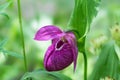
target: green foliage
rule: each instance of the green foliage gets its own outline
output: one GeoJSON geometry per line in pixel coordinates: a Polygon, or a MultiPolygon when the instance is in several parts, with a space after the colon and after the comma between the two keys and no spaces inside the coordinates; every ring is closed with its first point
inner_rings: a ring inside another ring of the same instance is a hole
{"type": "Polygon", "coordinates": [[[86,16],[86,7],[85,9],[86,5],[85,1],[81,2],[81,0],[76,0],[73,13],[72,14],[69,25],[70,27],[71,28],[78,31],[81,37],[82,36],[83,36],[86,30],[86,25],[87,21],[86,16]]]}
{"type": "Polygon", "coordinates": [[[119,80],[120,74],[120,72],[119,59],[115,51],[114,46],[114,42],[110,42],[112,41],[109,42],[102,47],[102,50],[97,61],[96,62],[94,69],[93,67],[93,72],[92,72],[89,80],[99,80],[106,77],[109,77],[116,80],[119,80]]]}
{"type": "Polygon", "coordinates": [[[2,12],[0,12],[0,15],[5,16],[8,20],[9,18],[9,17],[6,13],[2,12]]]}
{"type": "Polygon", "coordinates": [[[2,11],[6,9],[11,3],[12,2],[7,2],[1,5],[0,6],[0,11],[2,11]]]}
{"type": "Polygon", "coordinates": [[[23,59],[23,56],[22,55],[15,52],[10,51],[6,50],[2,50],[2,51],[4,54],[12,56],[18,58],[23,59]]]}
{"type": "Polygon", "coordinates": [[[21,80],[29,80],[27,79],[32,80],[73,80],[68,77],[64,75],[57,72],[48,72],[44,70],[38,70],[40,71],[35,71],[26,73],[22,78],[21,80]]]}
{"type": "Polygon", "coordinates": [[[8,39],[4,39],[4,40],[0,42],[0,49],[6,44],[7,40],[8,39]]]}
{"type": "Polygon", "coordinates": [[[81,38],[84,34],[85,36],[86,30],[87,32],[90,26],[91,21],[92,22],[94,15],[95,17],[97,12],[96,8],[99,4],[97,3],[101,0],[97,1],[99,0],[95,1],[97,0],[75,0],[75,5],[74,10],[71,16],[71,18],[69,24],[70,29],[77,30],[79,33],[81,38]]]}
{"type": "Polygon", "coordinates": [[[7,39],[4,39],[0,44],[0,52],[1,52],[5,55],[9,55],[17,58],[21,58],[22,60],[23,56],[15,52],[9,51],[4,49],[3,46],[7,43],[7,39]]]}
{"type": "MultiPolygon", "coordinates": [[[[16,4],[11,5],[9,2],[14,0],[0,0],[0,16],[2,16],[0,22],[0,36],[1,40],[7,37],[11,38],[10,39],[8,43],[6,45],[7,39],[4,40],[0,42],[0,80],[20,80],[20,79],[23,74],[22,80],[28,79],[29,80],[71,80],[70,78],[73,80],[83,80],[83,61],[84,63],[82,54],[79,54],[78,57],[77,65],[75,73],[71,73],[73,68],[74,67],[70,66],[64,70],[63,70],[58,73],[59,72],[53,72],[41,71],[43,70],[37,71],[29,72],[24,75],[24,64],[23,66],[23,61],[21,61],[21,57],[23,60],[23,56],[18,53],[21,53],[21,48],[22,48],[20,40],[20,32],[18,26],[19,26],[18,22],[18,18],[16,15],[17,8],[14,7],[18,5],[16,4]],[[12,17],[9,21],[6,19],[8,16],[7,14],[12,17]],[[67,77],[61,74],[60,73],[64,73],[64,74],[70,76],[68,77],[67,77]]],[[[46,1],[48,0],[41,0],[41,4],[39,2],[40,0],[32,1],[34,0],[26,0],[22,2],[22,10],[24,14],[23,15],[23,21],[25,40],[27,57],[28,63],[28,70],[32,71],[38,69],[38,68],[42,69],[44,68],[43,63],[43,59],[46,48],[49,44],[49,43],[44,45],[43,46],[42,41],[40,45],[37,43],[32,39],[36,30],[38,25],[42,24],[46,25],[48,19],[56,25],[65,26],[68,19],[68,17],[71,11],[72,5],[74,0],[71,1],[67,0],[50,0],[50,2],[46,1]],[[37,18],[40,17],[36,21],[35,17],[37,13],[37,18]],[[61,1],[62,3],[58,2],[56,5],[56,1],[61,1]],[[30,11],[28,11],[29,9],[30,7],[30,11]],[[45,19],[45,24],[44,22],[45,19]]],[[[79,51],[85,53],[85,44],[91,48],[86,47],[86,52],[91,50],[94,49],[94,53],[98,52],[100,52],[95,50],[99,47],[96,47],[96,42],[100,45],[100,41],[96,39],[96,38],[99,33],[106,36],[105,34],[110,32],[111,29],[109,27],[113,24],[120,21],[118,18],[119,18],[120,7],[113,7],[117,5],[113,2],[117,2],[119,6],[119,0],[110,0],[112,1],[107,0],[103,0],[102,7],[103,7],[97,17],[93,23],[91,33],[92,34],[88,33],[87,35],[89,35],[90,34],[89,39],[87,44],[86,42],[86,34],[89,29],[94,16],[96,16],[97,12],[98,12],[96,8],[99,4],[101,0],[75,0],[75,5],[73,13],[72,13],[69,25],[69,30],[74,31],[77,36],[79,51]],[[112,15],[108,15],[108,11],[110,11],[112,15]],[[109,20],[111,21],[109,24],[109,20]],[[96,41],[94,44],[94,40],[96,41]],[[106,9],[109,8],[108,10],[106,9]]],[[[93,71],[90,76],[90,80],[102,80],[107,77],[113,78],[116,80],[120,80],[120,71],[118,55],[120,56],[119,51],[120,53],[120,50],[119,46],[116,50],[118,54],[117,55],[114,49],[114,42],[110,42],[105,45],[102,44],[99,48],[100,49],[98,50],[102,50],[99,57],[95,64],[90,64],[94,62],[94,57],[96,60],[98,54],[94,54],[87,53],[88,65],[88,75],[92,68],[94,70],[93,71]],[[102,49],[101,48],[101,46],[103,46],[102,49]]],[[[108,40],[112,39],[111,38],[111,34],[108,34],[108,40]]],[[[113,36],[117,36],[112,34],[112,38],[113,36]]],[[[114,37],[116,38],[119,39],[118,37],[114,37]]],[[[64,26],[63,29],[65,29],[64,26]]],[[[117,41],[120,42],[120,40],[117,41]]]]}
{"type": "Polygon", "coordinates": [[[0,6],[0,15],[2,15],[9,19],[9,17],[4,11],[11,3],[11,1],[5,3],[1,5],[0,6]]]}
{"type": "Polygon", "coordinates": [[[97,12],[97,8],[100,4],[100,1],[102,0],[87,0],[88,2],[87,1],[87,5],[88,17],[87,15],[88,19],[88,25],[89,27],[93,19],[97,14],[98,10],[97,12]]]}

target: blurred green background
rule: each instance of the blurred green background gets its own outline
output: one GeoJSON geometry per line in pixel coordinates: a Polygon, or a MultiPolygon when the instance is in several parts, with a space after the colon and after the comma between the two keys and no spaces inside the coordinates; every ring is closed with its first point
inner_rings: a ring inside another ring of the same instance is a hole
{"type": "MultiPolygon", "coordinates": [[[[33,39],[36,32],[39,28],[43,26],[52,24],[58,26],[64,30],[66,30],[66,26],[69,20],[72,11],[74,6],[74,1],[72,0],[21,0],[22,15],[25,43],[25,47],[27,55],[28,67],[29,71],[39,70],[40,69],[44,69],[43,63],[43,59],[45,52],[47,48],[50,44],[50,41],[46,41],[44,42],[40,41],[36,41],[33,39]]],[[[89,76],[98,57],[101,45],[102,45],[111,38],[111,34],[110,31],[111,27],[115,25],[116,23],[120,23],[120,0],[102,0],[102,1],[99,8],[95,8],[99,11],[97,15],[93,20],[90,31],[87,36],[86,44],[86,48],[88,59],[88,76],[89,76]]],[[[17,2],[16,0],[0,0],[0,6],[6,3],[6,2],[11,1],[11,3],[3,12],[7,14],[9,17],[8,19],[5,15],[0,15],[0,42],[1,42],[6,39],[6,44],[3,46],[4,50],[10,51],[15,53],[16,54],[22,55],[22,46],[21,41],[20,30],[18,21],[17,2]]],[[[0,80],[20,80],[24,73],[24,64],[23,59],[17,56],[15,56],[9,52],[0,51],[0,80]]],[[[83,64],[84,60],[83,59],[83,55],[79,52],[77,63],[76,71],[74,73],[73,70],[73,64],[72,64],[64,70],[60,71],[59,72],[64,74],[72,78],[72,80],[83,80],[83,72],[84,68],[83,64]]]]}

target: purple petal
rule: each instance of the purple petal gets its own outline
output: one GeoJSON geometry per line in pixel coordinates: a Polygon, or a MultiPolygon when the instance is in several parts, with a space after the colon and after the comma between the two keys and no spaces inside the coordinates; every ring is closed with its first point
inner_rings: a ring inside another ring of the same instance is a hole
{"type": "Polygon", "coordinates": [[[76,41],[76,39],[73,33],[71,32],[68,33],[66,33],[65,37],[70,45],[71,45],[73,53],[73,55],[74,59],[73,57],[74,63],[74,70],[75,72],[77,60],[78,52],[76,41]]]}
{"type": "Polygon", "coordinates": [[[63,33],[58,27],[51,25],[47,25],[49,26],[45,26],[39,29],[36,34],[34,39],[37,40],[48,40],[53,39],[57,37],[63,36],[64,35],[64,31],[63,33]]]}
{"type": "Polygon", "coordinates": [[[54,45],[52,44],[53,45],[49,46],[45,54],[44,59],[44,65],[47,70],[47,64],[48,60],[53,53],[55,49],[54,45]]]}
{"type": "Polygon", "coordinates": [[[48,58],[46,57],[48,56],[44,57],[48,59],[46,61],[47,61],[45,65],[47,70],[50,71],[56,71],[61,70],[65,68],[70,65],[73,61],[73,55],[71,47],[68,43],[65,43],[61,50],[55,50],[51,52],[51,55],[48,50],[47,52],[49,52],[45,54],[49,54],[48,58]]]}

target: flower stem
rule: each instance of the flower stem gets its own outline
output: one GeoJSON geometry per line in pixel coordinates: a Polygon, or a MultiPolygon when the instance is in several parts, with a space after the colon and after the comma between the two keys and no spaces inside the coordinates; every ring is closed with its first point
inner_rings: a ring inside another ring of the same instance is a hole
{"type": "MultiPolygon", "coordinates": [[[[87,56],[85,52],[85,47],[83,52],[84,60],[84,80],[87,80],[87,56]]],[[[85,3],[86,9],[85,9],[87,21],[86,25],[87,23],[86,27],[85,38],[86,40],[86,33],[87,33],[89,28],[87,27],[91,25],[88,24],[89,17],[88,16],[88,4],[87,6],[88,2],[87,1],[89,0],[85,0],[85,3]]],[[[84,44],[85,46],[85,42],[84,40],[84,44]]]]}
{"type": "Polygon", "coordinates": [[[83,52],[84,62],[84,80],[87,80],[87,56],[85,52],[83,52]]]}
{"type": "Polygon", "coordinates": [[[27,62],[26,58],[25,47],[24,36],[23,31],[22,22],[21,11],[20,0],[17,0],[18,8],[18,12],[19,22],[21,35],[21,38],[23,51],[24,60],[25,70],[27,73],[27,62]]]}
{"type": "Polygon", "coordinates": [[[82,52],[84,60],[84,80],[87,80],[87,56],[85,52],[85,42],[86,36],[84,36],[78,39],[78,42],[79,46],[78,44],[79,48],[78,46],[80,52],[82,52]]]}

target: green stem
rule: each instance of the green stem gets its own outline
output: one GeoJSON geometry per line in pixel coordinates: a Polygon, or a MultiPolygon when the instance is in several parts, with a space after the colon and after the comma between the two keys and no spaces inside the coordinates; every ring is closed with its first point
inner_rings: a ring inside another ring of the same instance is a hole
{"type": "MultiPolygon", "coordinates": [[[[85,48],[83,52],[84,60],[84,80],[87,80],[87,56],[85,52],[85,48]]],[[[88,25],[88,17],[89,19],[88,14],[88,8],[87,3],[88,5],[87,0],[85,0],[86,12],[85,10],[86,14],[87,21],[86,25],[87,23],[86,28],[87,26],[85,34],[86,36],[86,32],[87,33],[89,28],[87,27],[91,25],[88,25]]],[[[86,38],[86,37],[85,36],[85,38],[86,38]]]]}
{"type": "Polygon", "coordinates": [[[85,52],[83,52],[84,62],[84,80],[87,80],[87,56],[85,52]]]}
{"type": "Polygon", "coordinates": [[[84,59],[84,80],[87,80],[87,56],[85,52],[85,42],[86,36],[82,37],[78,39],[78,44],[81,44],[77,46],[79,46],[79,51],[82,52],[84,59]]]}
{"type": "Polygon", "coordinates": [[[22,46],[23,50],[24,62],[26,73],[27,71],[27,62],[26,58],[25,47],[24,36],[23,31],[22,24],[21,11],[20,0],[17,0],[18,8],[18,14],[20,27],[21,36],[22,46]]]}

